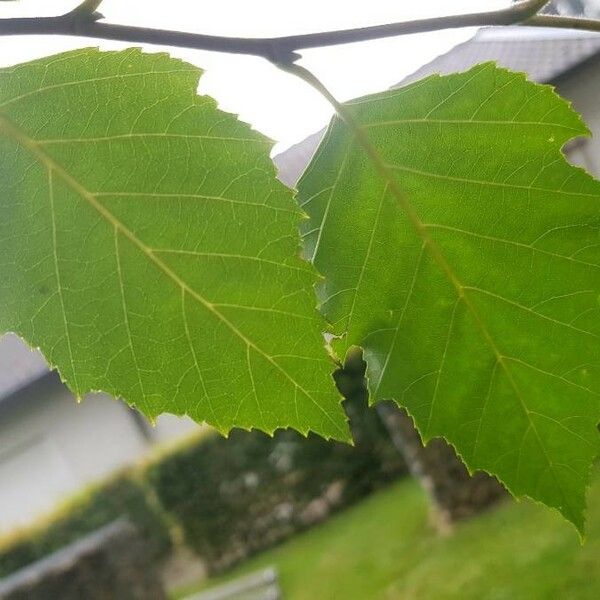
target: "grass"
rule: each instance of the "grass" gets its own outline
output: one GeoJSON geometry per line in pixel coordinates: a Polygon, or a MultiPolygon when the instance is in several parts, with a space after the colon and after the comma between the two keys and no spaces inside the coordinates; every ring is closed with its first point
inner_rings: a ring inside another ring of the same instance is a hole
{"type": "Polygon", "coordinates": [[[587,540],[582,547],[574,529],[554,512],[531,502],[508,502],[493,510],[458,526],[452,534],[440,537],[430,526],[425,496],[413,481],[401,481],[331,519],[326,523],[248,561],[223,577],[180,591],[177,597],[269,565],[277,566],[285,600],[436,600],[440,599],[515,600],[583,600],[600,598],[600,479],[596,478],[588,496],[589,511],[587,540]]]}

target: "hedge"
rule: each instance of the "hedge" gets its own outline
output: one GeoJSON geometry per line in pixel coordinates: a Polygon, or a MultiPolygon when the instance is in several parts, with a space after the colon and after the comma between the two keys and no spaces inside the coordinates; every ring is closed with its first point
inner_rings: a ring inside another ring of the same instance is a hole
{"type": "Polygon", "coordinates": [[[35,526],[20,532],[6,541],[0,549],[0,577],[3,577],[62,548],[122,516],[128,517],[146,541],[151,557],[158,558],[165,556],[171,548],[171,539],[165,517],[152,499],[153,492],[143,481],[139,480],[130,472],[122,472],[114,477],[98,485],[92,486],[68,500],[54,513],[35,526]]]}
{"type": "Polygon", "coordinates": [[[0,579],[0,597],[4,600],[105,600],[109,599],[128,600],[166,600],[166,596],[158,573],[149,555],[146,542],[137,529],[127,519],[121,519],[94,532],[41,560],[30,565],[11,576],[0,579]]]}
{"type": "Polygon", "coordinates": [[[357,442],[355,446],[327,441],[315,435],[304,437],[293,431],[279,431],[272,437],[256,431],[233,430],[228,439],[216,435],[206,437],[198,444],[186,448],[149,467],[148,478],[166,511],[180,523],[187,542],[204,560],[209,571],[214,573],[229,567],[248,556],[280,541],[297,531],[324,519],[332,512],[357,500],[406,471],[404,464],[374,410],[367,408],[362,376],[356,380],[341,371],[338,375],[338,385],[346,386],[346,395],[350,398],[345,404],[357,442]]]}
{"type": "Polygon", "coordinates": [[[61,548],[120,517],[128,517],[140,532],[155,558],[165,557],[172,545],[171,531],[183,532],[186,541],[202,558],[209,572],[218,572],[254,553],[281,541],[296,531],[310,526],[406,472],[406,467],[374,410],[367,407],[367,394],[364,383],[364,361],[356,354],[353,362],[334,374],[339,389],[347,399],[344,403],[356,445],[329,442],[315,435],[304,436],[289,430],[279,431],[272,437],[259,432],[234,430],[227,440],[214,432],[191,438],[174,450],[156,457],[153,462],[124,471],[107,482],[88,489],[65,504],[60,511],[41,525],[22,534],[0,550],[0,578],[61,548]]]}

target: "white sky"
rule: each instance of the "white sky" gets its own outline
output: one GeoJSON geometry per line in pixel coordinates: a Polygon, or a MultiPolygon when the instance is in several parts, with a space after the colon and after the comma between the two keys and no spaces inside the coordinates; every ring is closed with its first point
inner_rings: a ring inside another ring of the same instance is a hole
{"type": "MultiPolygon", "coordinates": [[[[214,0],[207,2],[184,0],[104,0],[100,9],[108,22],[235,36],[275,36],[363,26],[445,14],[494,9],[509,5],[510,0],[372,0],[214,0]]],[[[205,69],[199,90],[216,98],[222,109],[239,114],[242,119],[279,143],[278,152],[322,127],[331,116],[331,108],[321,97],[303,82],[258,58],[178,49],[172,49],[171,53],[205,69]]],[[[307,51],[303,53],[302,64],[308,67],[342,100],[385,89],[433,58],[473,34],[473,30],[463,29],[422,34],[307,51]]],[[[127,44],[76,38],[24,36],[0,38],[0,66],[7,66],[42,56],[84,46],[99,46],[104,49],[124,48],[127,44]]],[[[20,0],[0,3],[0,17],[60,14],[75,6],[79,0],[20,0]]],[[[157,47],[147,46],[149,52],[157,47]]]]}

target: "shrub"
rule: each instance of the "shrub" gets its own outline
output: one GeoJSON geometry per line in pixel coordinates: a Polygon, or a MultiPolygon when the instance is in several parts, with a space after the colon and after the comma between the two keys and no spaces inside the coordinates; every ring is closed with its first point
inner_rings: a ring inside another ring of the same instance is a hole
{"type": "Polygon", "coordinates": [[[280,430],[272,437],[256,431],[233,430],[228,440],[211,431],[188,439],[177,446],[155,456],[150,463],[123,472],[102,484],[91,487],[66,502],[61,508],[35,527],[24,531],[0,548],[0,578],[57,550],[123,516],[128,517],[139,531],[153,558],[163,558],[172,546],[171,525],[178,526],[188,543],[204,560],[209,571],[219,571],[258,551],[281,541],[296,531],[310,526],[406,472],[405,466],[376,413],[367,407],[364,383],[364,364],[358,356],[356,364],[336,373],[336,383],[347,399],[345,406],[353,431],[355,446],[327,441],[316,435],[305,437],[291,430],[280,430]]]}
{"type": "Polygon", "coordinates": [[[68,600],[117,598],[121,600],[165,600],[165,594],[156,571],[150,563],[147,545],[137,529],[128,520],[122,519],[104,527],[80,540],[21,570],[14,575],[0,581],[0,597],[6,600],[46,600],[53,599],[68,600]]]}
{"type": "Polygon", "coordinates": [[[374,411],[366,409],[364,393],[346,403],[356,434],[357,446],[326,441],[315,435],[304,436],[289,430],[279,431],[272,437],[256,431],[233,430],[228,439],[213,434],[149,467],[148,477],[165,509],[177,519],[182,526],[186,540],[205,561],[210,572],[217,572],[260,550],[279,542],[297,530],[307,527],[327,517],[331,512],[351,503],[404,472],[405,468],[374,411]]]}
{"type": "Polygon", "coordinates": [[[5,541],[0,548],[0,578],[5,576],[68,545],[73,542],[122,516],[126,516],[137,528],[144,539],[152,557],[157,558],[164,556],[172,546],[165,517],[153,499],[152,492],[139,477],[135,477],[131,472],[122,472],[105,482],[92,486],[70,498],[56,511],[32,527],[21,531],[5,541]]]}

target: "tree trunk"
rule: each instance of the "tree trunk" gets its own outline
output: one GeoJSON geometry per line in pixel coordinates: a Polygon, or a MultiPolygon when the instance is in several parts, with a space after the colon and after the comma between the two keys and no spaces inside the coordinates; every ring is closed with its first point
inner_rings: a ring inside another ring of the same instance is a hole
{"type": "Polygon", "coordinates": [[[471,476],[453,448],[441,438],[432,439],[425,447],[409,415],[392,402],[382,402],[377,405],[377,410],[389,433],[393,443],[403,456],[411,473],[421,484],[428,494],[437,513],[438,524],[443,528],[458,520],[467,518],[485,509],[506,496],[506,491],[494,477],[482,472],[477,472],[471,476]]]}
{"type": "MultiPolygon", "coordinates": [[[[446,529],[455,521],[469,517],[483,510],[506,496],[506,492],[496,479],[482,472],[477,472],[472,477],[452,447],[442,439],[434,439],[424,446],[412,420],[405,411],[392,402],[379,402],[377,406],[377,412],[387,431],[393,444],[402,456],[410,472],[421,484],[426,491],[435,510],[435,522],[442,530],[446,529]]],[[[346,399],[362,399],[366,407],[368,395],[364,376],[366,365],[362,358],[362,353],[357,349],[348,354],[344,367],[333,374],[339,390],[346,399]]],[[[346,406],[350,420],[350,424],[357,439],[362,433],[356,422],[356,415],[350,414],[350,403],[346,406]]]]}

